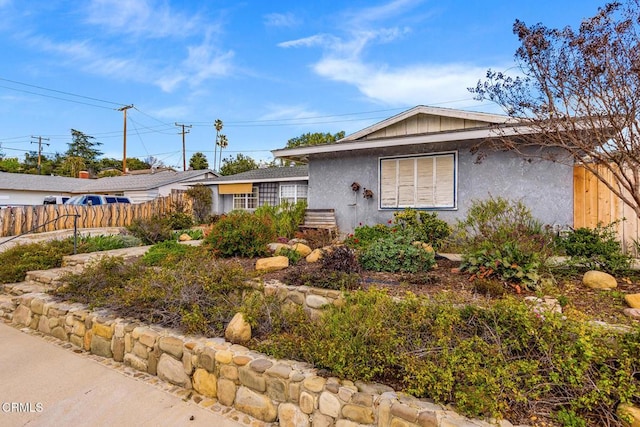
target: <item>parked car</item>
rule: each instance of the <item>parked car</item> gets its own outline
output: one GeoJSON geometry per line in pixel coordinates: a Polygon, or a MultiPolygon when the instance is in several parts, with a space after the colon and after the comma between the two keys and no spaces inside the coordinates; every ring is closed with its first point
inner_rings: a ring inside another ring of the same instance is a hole
{"type": "Polygon", "coordinates": [[[63,204],[68,200],[70,199],[70,196],[46,196],[44,199],[43,204],[46,205],[59,204],[63,204]]]}
{"type": "Polygon", "coordinates": [[[72,197],[64,203],[70,205],[84,205],[93,206],[110,204],[117,203],[123,204],[127,204],[132,203],[128,197],[120,196],[107,195],[87,194],[72,197]]]}

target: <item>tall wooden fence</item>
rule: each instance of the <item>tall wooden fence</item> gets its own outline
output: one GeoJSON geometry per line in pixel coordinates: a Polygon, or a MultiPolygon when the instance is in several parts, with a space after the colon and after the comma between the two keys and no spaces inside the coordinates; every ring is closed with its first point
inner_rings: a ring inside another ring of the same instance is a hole
{"type": "MultiPolygon", "coordinates": [[[[573,175],[574,193],[574,228],[582,227],[595,228],[600,224],[604,226],[618,220],[616,227],[617,238],[621,241],[625,250],[638,256],[635,242],[639,241],[640,220],[633,209],[618,197],[603,183],[593,174],[580,166],[575,166],[573,175]]],[[[612,174],[603,168],[601,172],[611,184],[616,182],[612,174]]]]}
{"type": "Polygon", "coordinates": [[[163,215],[173,211],[180,207],[191,213],[192,206],[190,198],[183,191],[174,191],[171,195],[164,197],[159,197],[153,200],[138,204],[111,204],[96,206],[57,205],[40,205],[13,207],[0,210],[0,237],[12,236],[30,232],[42,232],[73,228],[76,214],[78,228],[113,227],[122,227],[130,225],[134,219],[143,218],[149,218],[155,215],[163,215]]]}

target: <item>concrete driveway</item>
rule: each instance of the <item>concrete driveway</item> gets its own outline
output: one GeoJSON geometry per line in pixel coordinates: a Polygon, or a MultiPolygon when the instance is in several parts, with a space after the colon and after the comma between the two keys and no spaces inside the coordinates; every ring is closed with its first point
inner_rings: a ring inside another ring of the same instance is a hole
{"type": "Polygon", "coordinates": [[[63,348],[42,338],[25,333],[0,322],[0,340],[2,347],[0,354],[0,426],[193,426],[241,427],[246,426],[172,394],[158,387],[115,371],[88,357],[63,348]]]}

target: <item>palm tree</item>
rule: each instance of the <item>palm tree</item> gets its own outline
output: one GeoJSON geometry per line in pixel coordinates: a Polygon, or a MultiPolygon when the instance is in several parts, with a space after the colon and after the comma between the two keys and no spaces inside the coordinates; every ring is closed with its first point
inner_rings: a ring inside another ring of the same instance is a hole
{"type": "Polygon", "coordinates": [[[219,144],[219,133],[223,128],[223,123],[220,119],[216,119],[214,122],[214,127],[216,130],[216,137],[214,145],[214,162],[213,169],[215,172],[216,168],[216,164],[217,154],[216,156],[217,151],[217,147],[219,144]]]}
{"type": "Polygon", "coordinates": [[[218,145],[220,146],[220,160],[218,164],[219,168],[221,167],[222,157],[222,150],[228,146],[228,141],[226,135],[220,134],[219,137],[218,145]]]}

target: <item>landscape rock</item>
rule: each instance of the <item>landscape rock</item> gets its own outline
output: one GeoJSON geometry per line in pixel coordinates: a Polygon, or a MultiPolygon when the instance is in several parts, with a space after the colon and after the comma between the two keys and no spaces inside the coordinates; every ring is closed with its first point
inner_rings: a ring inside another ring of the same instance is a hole
{"type": "Polygon", "coordinates": [[[626,404],[620,404],[617,409],[617,414],[621,419],[624,418],[629,419],[629,421],[624,421],[623,425],[630,427],[640,427],[640,408],[632,405],[626,404]]]}
{"type": "Polygon", "coordinates": [[[277,417],[277,409],[268,397],[257,393],[245,387],[240,387],[237,392],[235,400],[235,406],[238,410],[246,413],[262,421],[271,422],[275,421],[277,417]]]}
{"type": "Polygon", "coordinates": [[[195,371],[193,378],[193,386],[196,391],[201,394],[210,397],[217,397],[217,379],[215,375],[210,373],[204,369],[200,368],[195,371]]]}
{"type": "Polygon", "coordinates": [[[306,262],[310,263],[314,263],[319,261],[322,257],[324,252],[320,249],[314,249],[310,254],[306,256],[306,262]]]}
{"type": "Polygon", "coordinates": [[[276,242],[272,242],[267,245],[269,250],[271,253],[275,253],[284,248],[290,248],[290,246],[288,244],[276,242]]]}
{"type": "Polygon", "coordinates": [[[235,344],[242,344],[248,342],[251,338],[251,327],[249,323],[244,319],[244,315],[241,313],[236,313],[227,327],[225,331],[225,339],[235,344]]]}
{"type": "Polygon", "coordinates": [[[157,367],[157,375],[162,379],[176,385],[186,388],[191,389],[191,381],[184,371],[183,363],[177,360],[165,353],[163,353],[160,358],[157,367]]]}
{"type": "Polygon", "coordinates": [[[625,315],[634,319],[640,320],[640,309],[638,308],[627,308],[623,310],[623,312],[625,315]]]}
{"type": "Polygon", "coordinates": [[[608,290],[613,289],[617,287],[617,282],[615,278],[611,275],[607,273],[599,271],[592,270],[585,273],[582,281],[584,285],[590,288],[595,289],[608,290]]]}
{"type": "Polygon", "coordinates": [[[284,403],[278,406],[278,416],[280,427],[307,427],[310,425],[309,421],[309,417],[303,413],[300,409],[291,403],[284,403]]]}
{"type": "Polygon", "coordinates": [[[292,244],[292,249],[299,253],[302,257],[305,257],[311,254],[312,251],[310,247],[305,244],[301,243],[297,243],[293,245],[292,244]]]}
{"type": "Polygon", "coordinates": [[[640,309],[640,293],[636,293],[638,294],[629,294],[625,295],[625,300],[630,307],[634,309],[640,309]]]}
{"type": "Polygon", "coordinates": [[[289,259],[285,256],[274,256],[272,257],[262,258],[257,260],[256,263],[255,269],[259,271],[262,270],[267,270],[274,271],[284,269],[289,266],[289,259]]]}
{"type": "Polygon", "coordinates": [[[189,241],[193,240],[191,236],[189,234],[185,233],[184,233],[180,235],[178,239],[180,242],[189,241]]]}

